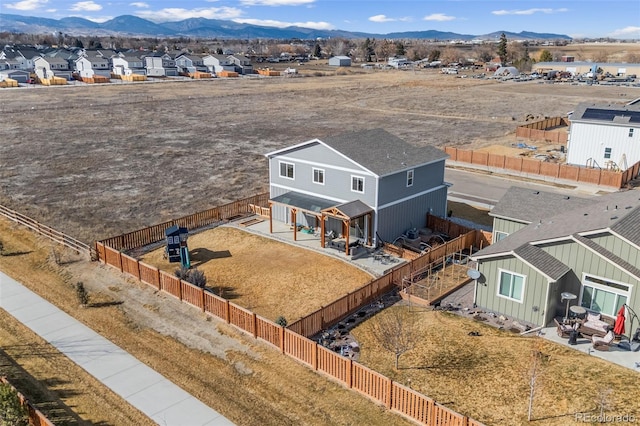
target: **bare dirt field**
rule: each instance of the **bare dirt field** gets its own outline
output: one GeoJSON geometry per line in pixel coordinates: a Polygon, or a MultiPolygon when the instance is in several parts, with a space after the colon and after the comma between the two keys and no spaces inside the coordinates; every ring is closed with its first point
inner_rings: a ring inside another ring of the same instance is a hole
{"type": "Polygon", "coordinates": [[[607,86],[595,87],[532,82],[510,83],[442,75],[434,71],[398,71],[394,70],[321,77],[226,79],[196,81],[57,87],[35,87],[0,90],[0,202],[88,242],[184,215],[267,190],[267,152],[313,138],[359,129],[382,127],[416,145],[474,147],[515,143],[514,130],[528,115],[545,116],[564,115],[582,101],[627,101],[640,96],[639,88],[607,86]]]}
{"type": "MultiPolygon", "coordinates": [[[[340,260],[288,244],[255,235],[230,227],[218,227],[190,236],[188,241],[192,266],[204,272],[207,278],[207,285],[214,293],[273,321],[282,316],[292,323],[362,286],[372,279],[371,275],[340,260]]],[[[174,272],[179,265],[163,259],[164,247],[140,257],[142,261],[170,273],[174,272]]]]}

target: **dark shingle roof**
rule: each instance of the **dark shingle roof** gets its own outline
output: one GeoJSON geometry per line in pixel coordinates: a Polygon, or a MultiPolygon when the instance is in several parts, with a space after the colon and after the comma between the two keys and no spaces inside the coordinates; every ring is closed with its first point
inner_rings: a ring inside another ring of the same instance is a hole
{"type": "Polygon", "coordinates": [[[520,257],[532,266],[556,282],[559,279],[572,269],[551,255],[539,248],[528,244],[524,244],[513,251],[519,257],[520,257]]]}
{"type": "Polygon", "coordinates": [[[640,123],[640,105],[634,104],[604,104],[582,103],[576,108],[571,116],[571,121],[588,120],[588,121],[626,123],[640,123]]]}
{"type": "Polygon", "coordinates": [[[356,218],[364,215],[372,211],[372,209],[360,200],[355,200],[350,202],[339,205],[335,207],[346,216],[350,218],[356,218]]]}
{"type": "Polygon", "coordinates": [[[319,213],[324,209],[332,207],[337,204],[333,201],[296,192],[292,191],[272,198],[271,201],[299,208],[307,211],[319,213]]]}
{"type": "Polygon", "coordinates": [[[640,246],[640,208],[636,207],[611,226],[611,230],[634,244],[640,246]]]}
{"type": "Polygon", "coordinates": [[[441,150],[433,146],[416,147],[382,129],[371,129],[322,138],[322,142],[379,176],[383,176],[439,160],[444,160],[449,156],[441,150]]]}
{"type": "Polygon", "coordinates": [[[513,220],[525,223],[532,223],[556,214],[576,208],[586,206],[594,202],[588,199],[565,195],[556,193],[546,192],[524,188],[514,186],[510,188],[489,213],[491,216],[513,220]]]}
{"type": "Polygon", "coordinates": [[[508,253],[525,244],[531,242],[567,238],[574,234],[600,230],[615,229],[623,231],[627,235],[633,236],[640,231],[640,221],[632,221],[639,214],[636,210],[640,209],[640,191],[630,190],[605,195],[591,199],[591,203],[568,211],[562,211],[554,215],[532,223],[502,240],[485,248],[474,255],[481,257],[508,253]],[[632,214],[627,221],[623,219],[632,214]]]}

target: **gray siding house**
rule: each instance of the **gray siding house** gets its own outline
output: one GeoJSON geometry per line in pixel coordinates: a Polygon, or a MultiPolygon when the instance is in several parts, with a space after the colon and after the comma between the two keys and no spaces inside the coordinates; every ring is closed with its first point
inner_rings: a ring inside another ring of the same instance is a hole
{"type": "MultiPolygon", "coordinates": [[[[591,312],[597,312],[608,317],[615,317],[620,307],[626,304],[634,311],[640,311],[640,269],[635,265],[640,265],[640,191],[623,191],[563,205],[560,200],[554,213],[531,220],[534,216],[529,214],[530,223],[472,256],[481,275],[475,282],[475,302],[478,307],[539,326],[549,325],[556,316],[564,316],[567,301],[561,300],[561,293],[568,292],[577,296],[577,303],[591,312]]],[[[509,213],[504,206],[501,215],[518,218],[517,210],[521,210],[533,195],[521,189],[519,201],[523,204],[509,213]]],[[[518,198],[511,194],[511,205],[517,205],[518,198]]],[[[627,331],[631,327],[627,317],[627,331]]]]}
{"type": "Polygon", "coordinates": [[[322,235],[332,231],[337,236],[359,240],[366,244],[376,245],[384,241],[391,242],[409,229],[425,227],[427,213],[439,216],[445,216],[447,197],[447,187],[444,181],[445,159],[449,156],[433,146],[416,147],[381,129],[372,129],[312,140],[266,154],[269,161],[270,201],[272,212],[272,220],[322,229],[322,235]]]}

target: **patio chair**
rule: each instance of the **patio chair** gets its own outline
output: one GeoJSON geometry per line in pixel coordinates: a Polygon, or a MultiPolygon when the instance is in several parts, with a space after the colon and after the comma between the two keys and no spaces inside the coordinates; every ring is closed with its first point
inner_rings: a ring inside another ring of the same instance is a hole
{"type": "Polygon", "coordinates": [[[595,336],[597,335],[592,336],[592,340],[593,348],[598,350],[602,350],[604,351],[608,350],[609,346],[614,340],[615,336],[612,330],[609,330],[604,337],[595,336]]]}

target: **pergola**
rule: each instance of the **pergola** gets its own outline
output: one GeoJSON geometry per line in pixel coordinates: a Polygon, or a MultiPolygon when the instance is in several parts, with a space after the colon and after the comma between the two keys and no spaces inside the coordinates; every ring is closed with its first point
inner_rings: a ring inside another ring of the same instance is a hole
{"type": "Polygon", "coordinates": [[[284,205],[290,209],[291,223],[293,223],[294,241],[297,241],[298,226],[296,221],[297,213],[300,212],[306,213],[315,217],[315,228],[320,222],[321,247],[325,248],[325,238],[326,234],[325,227],[326,219],[329,217],[342,221],[343,225],[343,233],[345,237],[345,253],[349,255],[349,231],[351,222],[364,216],[368,217],[368,221],[367,244],[370,245],[372,238],[372,216],[373,210],[362,201],[358,200],[336,205],[334,201],[291,191],[275,197],[269,200],[270,233],[273,233],[273,227],[272,208],[274,204],[284,205]]]}

